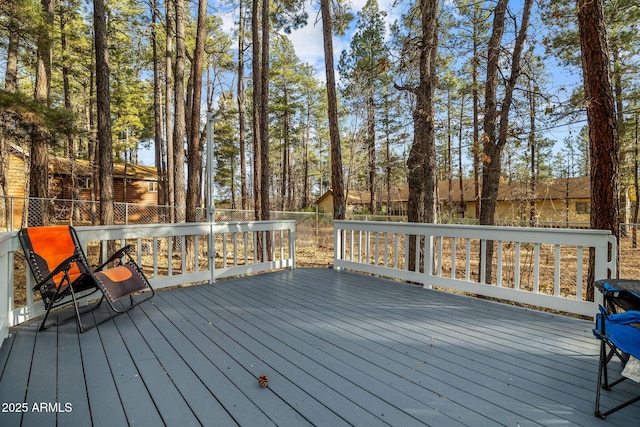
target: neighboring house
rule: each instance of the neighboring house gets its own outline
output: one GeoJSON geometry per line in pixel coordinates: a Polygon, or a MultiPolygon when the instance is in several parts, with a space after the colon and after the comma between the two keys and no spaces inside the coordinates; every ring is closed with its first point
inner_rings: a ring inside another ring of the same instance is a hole
{"type": "MultiPolygon", "coordinates": [[[[500,183],[496,208],[496,221],[529,221],[531,201],[535,201],[535,222],[589,222],[590,196],[590,184],[589,177],[576,177],[576,178],[545,180],[537,183],[535,194],[531,198],[531,190],[526,183],[500,183]]],[[[438,182],[438,197],[442,216],[462,218],[476,218],[476,204],[473,179],[463,179],[462,184],[462,198],[459,180],[452,180],[450,193],[448,181],[438,182]]],[[[380,201],[384,211],[388,205],[388,212],[393,215],[407,215],[408,187],[405,183],[391,190],[391,198],[388,204],[384,194],[380,194],[380,201]]],[[[316,203],[326,212],[332,212],[332,194],[329,190],[316,203]]],[[[367,192],[358,192],[360,200],[367,201],[369,197],[367,192]]],[[[347,212],[358,207],[361,203],[357,203],[352,206],[347,206],[347,212]]],[[[352,203],[350,196],[348,205],[352,203]]]]}
{"type": "MultiPolygon", "coordinates": [[[[155,167],[117,163],[113,165],[114,197],[115,202],[152,205],[157,205],[158,199],[158,186],[157,171],[155,167]]],[[[73,199],[73,186],[71,180],[71,160],[59,157],[50,158],[50,192],[52,197],[63,199],[73,199]]],[[[76,160],[77,174],[76,188],[80,189],[79,200],[91,200],[90,187],[90,179],[98,172],[92,170],[87,160],[76,160]]]]}
{"type": "MultiPolygon", "coordinates": [[[[155,167],[132,165],[126,165],[126,180],[125,178],[125,164],[114,164],[114,198],[116,203],[126,203],[154,206],[153,211],[157,216],[157,201],[158,181],[155,167]]],[[[25,156],[17,147],[11,147],[8,164],[7,195],[10,201],[10,208],[13,213],[13,224],[21,224],[24,200],[28,193],[26,182],[27,167],[25,163],[25,156]]],[[[65,158],[57,157],[50,157],[49,166],[49,197],[58,200],[68,200],[73,199],[73,189],[71,181],[71,161],[65,158]]],[[[77,160],[77,176],[76,187],[80,190],[78,199],[88,201],[92,199],[89,184],[92,176],[96,173],[86,160],[77,160]]],[[[147,214],[141,211],[140,215],[147,214]]],[[[100,199],[98,194],[95,199],[100,199]]]]}
{"type": "MultiPolygon", "coordinates": [[[[349,190],[347,194],[346,211],[350,213],[361,211],[368,208],[370,203],[370,193],[366,191],[349,190]]],[[[321,211],[328,213],[333,213],[333,190],[329,190],[323,194],[315,203],[321,211]]]]}

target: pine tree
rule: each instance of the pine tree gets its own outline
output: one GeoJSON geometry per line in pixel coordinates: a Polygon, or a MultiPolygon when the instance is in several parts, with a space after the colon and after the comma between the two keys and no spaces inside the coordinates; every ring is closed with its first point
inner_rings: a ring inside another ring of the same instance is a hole
{"type": "Polygon", "coordinates": [[[341,75],[346,82],[345,97],[358,104],[366,105],[366,132],[365,149],[368,154],[368,168],[367,189],[370,195],[369,211],[376,215],[378,208],[376,190],[377,168],[376,135],[378,102],[376,95],[384,84],[386,74],[389,68],[388,58],[389,54],[384,38],[385,26],[376,0],[368,0],[361,12],[358,13],[356,30],[352,38],[349,51],[343,51],[340,58],[338,69],[341,75]]]}
{"type": "Polygon", "coordinates": [[[112,146],[111,117],[110,90],[109,82],[110,78],[106,13],[106,0],[94,0],[94,21],[96,64],[96,93],[98,144],[97,143],[98,174],[100,181],[99,193],[100,197],[100,225],[112,225],[114,221],[114,200],[112,146]]]}
{"type": "Polygon", "coordinates": [[[328,108],[331,160],[331,185],[334,205],[333,218],[340,221],[345,218],[346,210],[342,164],[336,88],[335,74],[333,58],[334,53],[333,46],[333,33],[343,34],[350,17],[340,0],[336,3],[333,12],[331,0],[320,0],[320,5],[322,20],[323,40],[328,108]]]}

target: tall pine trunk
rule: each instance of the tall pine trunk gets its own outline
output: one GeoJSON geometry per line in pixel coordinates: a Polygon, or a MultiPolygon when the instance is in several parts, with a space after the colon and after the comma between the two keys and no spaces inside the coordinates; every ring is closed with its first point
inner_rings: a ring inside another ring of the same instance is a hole
{"type": "Polygon", "coordinates": [[[239,19],[238,42],[238,74],[237,91],[238,119],[239,123],[238,138],[240,162],[240,180],[241,188],[240,195],[241,201],[240,205],[242,210],[247,210],[247,195],[245,145],[246,140],[245,119],[246,112],[245,105],[244,58],[245,18],[244,0],[240,0],[239,5],[239,19]]]}
{"type": "Polygon", "coordinates": [[[369,167],[369,173],[367,186],[370,196],[369,210],[372,215],[377,214],[377,202],[375,182],[376,180],[376,150],[375,143],[376,139],[375,134],[376,125],[375,112],[375,102],[373,93],[369,93],[367,100],[367,147],[369,167]]]}
{"type": "Polygon", "coordinates": [[[333,218],[337,220],[343,220],[346,212],[342,165],[342,161],[338,117],[336,87],[335,75],[333,57],[334,54],[333,49],[332,32],[333,24],[331,14],[331,4],[330,0],[321,0],[320,5],[321,9],[325,66],[327,95],[328,101],[328,112],[331,154],[331,169],[333,201],[333,218]]]}
{"type": "Polygon", "coordinates": [[[174,113],[175,117],[174,122],[173,142],[174,146],[174,198],[175,222],[185,222],[185,217],[186,194],[184,169],[185,155],[185,142],[186,128],[185,105],[185,91],[184,84],[186,55],[184,11],[184,0],[174,0],[176,32],[176,60],[174,78],[174,113]]]}
{"type": "Polygon", "coordinates": [[[106,0],[94,0],[94,22],[96,65],[96,96],[97,118],[98,174],[100,182],[100,225],[114,225],[114,200],[113,177],[112,144],[109,78],[110,78],[107,33],[106,10],[106,0]]]}
{"type": "Polygon", "coordinates": [[[478,51],[479,46],[478,37],[478,27],[479,3],[475,2],[473,8],[474,13],[473,26],[473,47],[472,70],[473,127],[473,170],[474,188],[475,210],[475,218],[480,218],[481,200],[481,189],[480,184],[481,180],[480,155],[481,145],[480,136],[479,113],[478,71],[480,59],[478,51]]]}
{"type": "MultiPolygon", "coordinates": [[[[75,201],[80,199],[80,191],[77,182],[77,168],[75,144],[74,138],[70,135],[65,135],[66,154],[70,162],[71,194],[71,206],[69,219],[71,224],[80,217],[80,212],[76,206],[75,201]]],[[[60,36],[62,55],[63,59],[62,64],[63,91],[64,105],[65,109],[71,113],[73,111],[71,98],[70,77],[70,73],[67,40],[66,35],[66,22],[67,18],[63,13],[60,17],[60,36]]]]}
{"type": "MultiPolygon", "coordinates": [[[[269,61],[270,39],[270,0],[263,0],[261,14],[262,24],[261,79],[261,98],[259,106],[261,111],[260,116],[260,140],[261,172],[260,176],[261,184],[260,190],[261,206],[261,220],[270,220],[270,174],[269,151],[269,121],[268,117],[269,109],[269,61]]],[[[271,260],[271,241],[270,234],[267,234],[264,244],[267,256],[267,260],[271,260]]]]}
{"type": "MultiPolygon", "coordinates": [[[[199,0],[196,36],[196,44],[194,53],[191,79],[192,83],[191,104],[189,109],[191,113],[189,124],[187,143],[188,147],[188,175],[186,205],[186,222],[197,222],[197,209],[200,205],[201,183],[203,160],[203,146],[204,140],[201,136],[200,121],[203,66],[205,54],[206,20],[206,14],[207,0],[199,0]]],[[[194,237],[190,236],[186,243],[187,263],[187,269],[193,269],[196,260],[194,237]]]]}
{"type": "Polygon", "coordinates": [[[165,0],[166,39],[165,46],[165,129],[167,156],[165,184],[166,185],[165,200],[165,204],[169,207],[168,218],[165,218],[171,223],[175,222],[175,192],[174,169],[175,160],[174,155],[174,140],[173,136],[174,128],[174,121],[172,107],[174,90],[173,79],[174,49],[173,45],[174,33],[174,17],[172,0],[165,0]]]}
{"type": "Polygon", "coordinates": [[[253,135],[253,184],[254,206],[254,217],[256,221],[261,219],[261,169],[262,164],[261,145],[261,117],[262,111],[260,107],[261,103],[262,90],[261,67],[260,9],[261,0],[252,0],[252,76],[253,92],[252,96],[253,108],[253,121],[252,125],[253,135]]]}
{"type": "Polygon", "coordinates": [[[153,77],[154,109],[154,140],[155,162],[158,179],[158,205],[162,206],[166,204],[165,192],[166,190],[165,148],[163,138],[163,122],[162,99],[160,64],[160,59],[158,55],[157,20],[158,11],[156,0],[152,0],[150,5],[152,18],[151,36],[152,42],[153,77]]]}
{"type": "MultiPolygon", "coordinates": [[[[437,34],[437,20],[438,0],[421,0],[420,4],[421,16],[421,22],[420,78],[418,86],[412,90],[416,96],[416,106],[413,114],[414,126],[414,135],[413,144],[407,160],[409,193],[408,208],[408,222],[417,222],[434,223],[436,218],[436,166],[434,112],[434,93],[436,82],[437,34]]],[[[416,263],[416,254],[420,245],[416,236],[411,236],[409,242],[409,270],[418,270],[416,263]]]]}
{"type": "MultiPolygon", "coordinates": [[[[612,87],[606,28],[602,0],[576,0],[582,58],[582,64],[589,133],[591,166],[591,203],[590,224],[593,229],[609,230],[618,239],[620,214],[619,199],[619,146],[614,98],[612,87]]],[[[594,301],[593,281],[604,277],[595,277],[595,253],[590,250],[587,286],[587,300],[594,301]]]]}
{"type": "Polygon", "coordinates": [[[191,113],[188,132],[188,176],[186,206],[186,218],[187,222],[197,222],[197,209],[200,203],[200,198],[201,190],[200,185],[203,162],[203,149],[201,135],[200,122],[203,67],[205,56],[206,18],[206,8],[207,4],[206,0],[199,0],[199,8],[198,12],[195,50],[193,55],[192,80],[192,90],[191,97],[192,102],[189,109],[191,113]]]}
{"type": "MultiPolygon", "coordinates": [[[[54,0],[40,0],[46,24],[46,31],[42,31],[37,38],[37,52],[36,75],[34,98],[43,104],[50,106],[51,68],[51,37],[54,15],[54,0]]],[[[50,135],[44,126],[34,125],[31,134],[29,188],[29,196],[33,198],[44,199],[49,197],[48,190],[49,173],[48,172],[50,135]]],[[[48,221],[48,205],[43,199],[30,202],[28,214],[28,222],[29,226],[47,225],[48,221]]]]}
{"type": "MultiPolygon", "coordinates": [[[[13,219],[10,212],[9,203],[9,199],[4,197],[8,195],[7,181],[9,154],[7,141],[5,137],[5,130],[12,126],[12,120],[3,113],[0,113],[0,196],[4,199],[0,206],[0,220],[4,222],[6,230],[11,230],[13,219]]],[[[5,90],[10,93],[14,93],[18,90],[17,77],[18,65],[19,43],[20,39],[18,21],[14,18],[10,16],[7,29],[8,33],[7,57],[5,69],[5,90]]]]}

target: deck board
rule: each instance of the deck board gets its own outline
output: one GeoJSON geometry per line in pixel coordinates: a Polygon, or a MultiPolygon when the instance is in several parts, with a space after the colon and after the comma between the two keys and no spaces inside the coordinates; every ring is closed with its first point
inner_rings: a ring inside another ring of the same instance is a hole
{"type": "Polygon", "coordinates": [[[136,323],[128,316],[120,316],[116,319],[116,323],[133,361],[139,372],[140,377],[144,378],[149,394],[155,403],[159,414],[165,424],[170,425],[196,426],[200,424],[193,412],[171,379],[137,327],[136,323]]]}
{"type": "Polygon", "coordinates": [[[375,412],[357,414],[357,420],[366,423],[376,423],[385,422],[395,425],[413,425],[417,421],[368,390],[374,390],[384,385],[374,377],[364,374],[356,375],[357,371],[352,370],[340,360],[308,344],[283,330],[269,325],[269,319],[255,317],[249,312],[237,313],[233,321],[240,329],[247,329],[253,326],[258,328],[269,340],[269,350],[276,354],[292,354],[291,362],[302,372],[296,383],[309,382],[309,387],[313,387],[315,383],[319,381],[341,395],[340,400],[336,403],[343,407],[342,411],[350,411],[349,406],[356,405],[354,411],[358,411],[362,408],[375,406],[378,410],[375,412]]]}
{"type": "Polygon", "coordinates": [[[83,362],[79,336],[74,322],[70,321],[62,324],[58,328],[58,361],[57,392],[59,396],[65,396],[65,402],[60,402],[64,404],[71,403],[71,411],[62,412],[58,414],[59,425],[69,425],[78,426],[91,424],[91,415],[85,381],[78,381],[76,366],[83,366],[83,362]]]}
{"type": "MultiPolygon", "coordinates": [[[[0,425],[139,425],[341,426],[346,425],[520,426],[561,425],[600,426],[603,422],[593,416],[598,347],[589,322],[432,290],[359,274],[329,269],[295,269],[158,292],[154,299],[79,336],[72,320],[37,334],[35,321],[14,327],[0,349],[0,402],[11,402],[72,404],[73,411],[0,413],[0,425]],[[269,388],[260,388],[256,378],[264,372],[269,378],[269,388]]],[[[608,426],[640,425],[640,403],[607,417],[608,426]]],[[[628,381],[615,392],[603,392],[603,403],[609,406],[639,392],[640,385],[628,381]]],[[[94,313],[97,318],[108,316],[105,306],[94,313]]]]}
{"type": "MultiPolygon", "coordinates": [[[[0,403],[9,405],[25,403],[27,387],[35,343],[35,337],[34,328],[24,327],[25,334],[17,334],[9,338],[2,346],[4,348],[5,344],[11,347],[9,352],[3,352],[6,356],[4,363],[4,368],[0,382],[0,403]]],[[[0,412],[0,420],[2,425],[20,425],[22,418],[23,412],[15,410],[9,406],[8,412],[0,412]]]]}
{"type": "Polygon", "coordinates": [[[155,304],[147,304],[144,308],[144,318],[139,311],[133,314],[137,316],[134,320],[138,328],[142,331],[145,340],[152,350],[155,356],[162,365],[168,376],[173,382],[185,401],[194,413],[200,424],[205,425],[211,425],[215,423],[222,426],[235,424],[225,409],[219,402],[184,359],[181,348],[177,347],[169,340],[171,332],[166,330],[166,326],[163,322],[164,316],[155,308],[155,304]]]}

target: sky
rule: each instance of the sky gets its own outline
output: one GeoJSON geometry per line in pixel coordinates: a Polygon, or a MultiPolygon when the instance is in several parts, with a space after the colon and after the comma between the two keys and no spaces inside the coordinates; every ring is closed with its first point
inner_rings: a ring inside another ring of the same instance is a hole
{"type": "MultiPolygon", "coordinates": [[[[300,29],[293,30],[289,37],[301,62],[313,65],[316,70],[316,78],[321,81],[325,81],[322,23],[319,14],[319,0],[311,0],[306,3],[306,10],[309,15],[308,24],[300,29]]],[[[579,83],[579,74],[574,70],[568,70],[553,63],[552,68],[551,86],[558,90],[557,102],[561,103],[571,94],[571,89],[564,91],[560,89],[565,86],[569,88],[579,83]]],[[[354,18],[346,35],[341,37],[333,35],[334,51],[334,63],[337,64],[342,50],[348,50],[351,37],[356,26],[356,15],[363,7],[367,0],[352,0],[350,4],[354,18]]],[[[565,125],[550,127],[547,131],[548,137],[557,141],[555,151],[560,149],[565,138],[572,133],[578,132],[585,123],[577,123],[570,126],[565,125]]],[[[377,0],[380,11],[385,13],[385,19],[388,29],[390,24],[400,18],[406,5],[394,6],[394,0],[377,0]]],[[[223,30],[232,35],[236,28],[237,14],[237,9],[229,10],[222,12],[219,8],[209,8],[209,13],[216,13],[221,17],[223,24],[223,30]]],[[[142,151],[139,158],[145,164],[154,164],[153,155],[142,151]]]]}
{"type": "MultiPolygon", "coordinates": [[[[319,0],[306,1],[305,8],[309,15],[308,24],[300,29],[293,30],[289,37],[301,62],[313,65],[317,71],[317,79],[325,81],[323,40],[322,31],[322,23],[319,14],[319,0]]],[[[333,35],[334,59],[336,64],[342,51],[349,48],[350,39],[356,24],[356,14],[366,5],[366,0],[351,0],[350,4],[354,18],[346,35],[341,37],[333,35]]],[[[392,7],[394,0],[378,0],[379,9],[387,14],[385,19],[388,23],[400,18],[402,6],[392,7]]],[[[223,23],[223,29],[230,34],[235,28],[234,20],[238,10],[222,15],[223,23]]]]}

